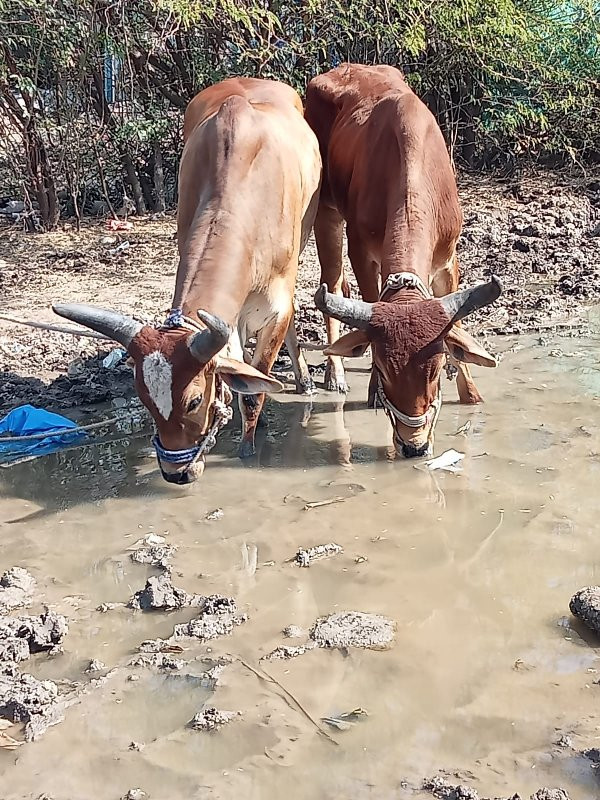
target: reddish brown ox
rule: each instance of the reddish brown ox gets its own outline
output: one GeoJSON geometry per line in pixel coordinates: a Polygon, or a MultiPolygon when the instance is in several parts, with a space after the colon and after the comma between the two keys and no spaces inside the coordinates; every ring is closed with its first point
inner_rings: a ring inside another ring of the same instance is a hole
{"type": "Polygon", "coordinates": [[[456,247],[462,223],[454,173],[441,131],[431,113],[406,84],[400,72],[390,67],[346,64],[313,79],[308,85],[305,116],[318,137],[323,163],[323,182],[315,229],[323,285],[314,300],[326,317],[329,343],[326,388],[343,392],[347,390],[341,357],[362,355],[372,343],[373,365],[369,397],[370,405],[381,402],[393,422],[396,450],[407,457],[429,454],[433,443],[433,432],[441,401],[440,376],[447,352],[458,368],[458,390],[461,403],[476,403],[482,400],[471,378],[467,363],[495,366],[495,360],[456,324],[466,314],[494,301],[501,291],[498,281],[456,293],[459,281],[456,247]],[[352,301],[343,292],[342,241],[344,220],[346,224],[349,257],[364,302],[352,301]],[[339,321],[359,329],[339,338],[339,321]]]}
{"type": "Polygon", "coordinates": [[[293,322],[293,299],[299,256],[307,240],[317,208],[321,163],[316,138],[304,120],[301,99],[291,87],[274,81],[239,78],[226,80],[199,93],[190,103],[185,114],[185,145],[180,165],[177,228],[179,260],[172,310],[162,328],[147,327],[123,314],[81,305],[55,305],[54,312],[108,335],[123,345],[133,360],[137,393],[154,418],[158,434],[153,439],[162,475],[172,483],[190,483],[203,471],[205,453],[213,443],[217,430],[231,416],[229,388],[239,393],[243,424],[240,456],[253,454],[255,431],[265,394],[283,388],[269,373],[285,338],[291,355],[299,389],[310,390],[308,370],[298,347],[293,322]],[[244,362],[244,348],[249,338],[258,338],[251,364],[244,362]]]}

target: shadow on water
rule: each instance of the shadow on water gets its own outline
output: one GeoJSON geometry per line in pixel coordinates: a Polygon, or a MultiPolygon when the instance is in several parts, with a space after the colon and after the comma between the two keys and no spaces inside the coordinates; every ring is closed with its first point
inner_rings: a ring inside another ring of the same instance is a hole
{"type": "MultiPolygon", "coordinates": [[[[98,502],[111,498],[127,498],[139,496],[172,496],[174,490],[161,479],[150,444],[151,426],[148,422],[143,429],[125,437],[115,437],[81,447],[69,449],[1,469],[0,474],[0,497],[15,497],[42,507],[23,516],[6,521],[10,523],[25,522],[83,504],[98,502]]],[[[271,398],[267,406],[268,427],[259,429],[256,442],[256,455],[249,459],[240,460],[237,455],[240,433],[240,420],[236,403],[234,420],[220,434],[217,445],[208,458],[207,468],[233,469],[312,468],[330,464],[344,466],[353,463],[386,459],[389,448],[351,442],[344,418],[345,411],[365,410],[365,402],[338,400],[327,402],[295,399],[282,402],[271,398]]]]}

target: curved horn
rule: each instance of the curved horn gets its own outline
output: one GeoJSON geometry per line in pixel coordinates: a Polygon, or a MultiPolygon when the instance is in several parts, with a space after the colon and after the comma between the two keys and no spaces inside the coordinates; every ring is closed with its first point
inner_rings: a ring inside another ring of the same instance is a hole
{"type": "Polygon", "coordinates": [[[453,324],[466,316],[476,310],[492,303],[499,297],[502,291],[502,286],[499,280],[496,276],[492,275],[490,282],[470,288],[455,292],[449,295],[438,298],[444,309],[450,318],[453,324]]]}
{"type": "Polygon", "coordinates": [[[346,298],[342,296],[335,295],[327,291],[327,286],[323,283],[317,291],[314,298],[315,305],[322,313],[337,319],[351,327],[366,330],[370,324],[373,311],[373,304],[362,301],[346,298]]]}
{"type": "Polygon", "coordinates": [[[223,348],[230,338],[232,331],[231,327],[222,319],[207,312],[202,310],[198,310],[197,315],[202,322],[206,325],[207,329],[199,332],[192,338],[188,345],[191,353],[197,360],[203,364],[208,363],[214,356],[218,352],[223,348]]]}
{"type": "Polygon", "coordinates": [[[84,304],[52,304],[54,313],[105,335],[122,345],[127,350],[132,340],[142,329],[143,325],[129,316],[121,313],[84,304]]]}

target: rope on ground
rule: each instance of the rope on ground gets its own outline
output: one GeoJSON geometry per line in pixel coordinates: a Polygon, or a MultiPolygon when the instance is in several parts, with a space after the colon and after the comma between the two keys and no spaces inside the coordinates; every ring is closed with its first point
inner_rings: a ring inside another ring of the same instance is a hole
{"type": "Polygon", "coordinates": [[[0,436],[0,445],[9,442],[22,442],[30,440],[39,440],[51,437],[60,436],[66,434],[72,434],[91,430],[112,425],[117,422],[117,418],[113,417],[105,420],[87,425],[65,428],[34,434],[19,436],[7,436],[9,437],[0,436]]]}
{"type": "MultiPolygon", "coordinates": [[[[109,440],[91,440],[69,446],[64,447],[58,452],[61,454],[75,450],[102,445],[108,443],[112,444],[138,437],[146,434],[129,434],[109,440]]],[[[33,461],[48,455],[49,454],[35,454],[16,459],[2,462],[0,460],[0,469],[8,469],[28,462],[33,461]]]]}
{"type": "Polygon", "coordinates": [[[22,319],[9,314],[0,314],[0,320],[3,320],[30,327],[78,336],[106,341],[114,341],[111,338],[97,332],[81,328],[74,328],[67,326],[55,325],[22,319]]]}
{"type": "MultiPolygon", "coordinates": [[[[57,325],[22,319],[10,314],[0,313],[0,319],[17,324],[39,329],[106,341],[115,341],[110,337],[106,336],[97,332],[82,328],[75,328],[68,326],[57,325]]],[[[304,350],[321,351],[327,347],[327,344],[310,342],[299,342],[299,347],[304,350]]]]}

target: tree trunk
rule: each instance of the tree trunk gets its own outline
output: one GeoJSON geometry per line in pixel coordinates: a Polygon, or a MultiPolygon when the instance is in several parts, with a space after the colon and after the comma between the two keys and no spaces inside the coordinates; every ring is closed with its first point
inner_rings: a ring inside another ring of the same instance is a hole
{"type": "Polygon", "coordinates": [[[58,224],[60,212],[55,183],[46,149],[34,126],[33,117],[23,131],[27,168],[34,193],[38,203],[41,220],[44,230],[49,231],[54,229],[58,224]]]}
{"type": "Polygon", "coordinates": [[[164,175],[162,153],[160,144],[157,140],[154,144],[154,183],[155,197],[154,210],[157,212],[164,212],[166,207],[165,196],[164,175]]]}
{"type": "Polygon", "coordinates": [[[141,216],[145,215],[147,211],[142,188],[138,175],[130,155],[125,152],[122,156],[122,160],[126,173],[128,182],[132,192],[137,214],[141,216]]]}
{"type": "Polygon", "coordinates": [[[152,184],[149,178],[149,176],[144,169],[138,169],[138,175],[146,207],[149,210],[154,208],[154,196],[152,184]]]}

